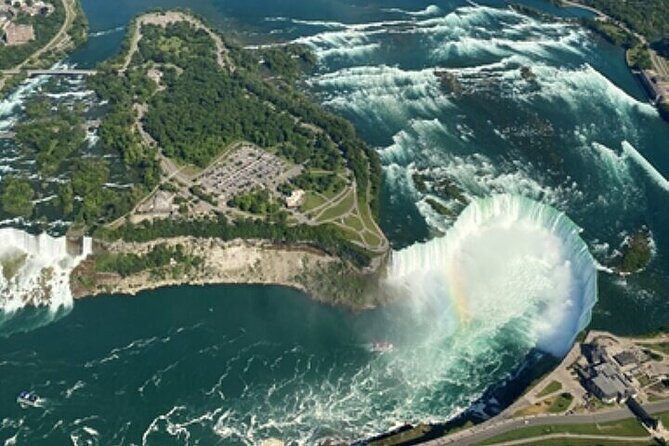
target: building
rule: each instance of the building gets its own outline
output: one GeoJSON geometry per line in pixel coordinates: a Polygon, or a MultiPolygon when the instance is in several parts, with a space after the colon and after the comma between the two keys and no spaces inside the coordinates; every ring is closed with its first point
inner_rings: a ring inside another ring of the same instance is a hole
{"type": "Polygon", "coordinates": [[[138,207],[137,212],[143,214],[164,215],[168,215],[179,209],[174,203],[175,195],[168,192],[160,190],[144,202],[138,207]]]}
{"type": "Polygon", "coordinates": [[[638,361],[636,357],[632,352],[628,351],[624,351],[613,356],[613,357],[621,367],[626,367],[632,365],[636,365],[638,361]]]}
{"type": "Polygon", "coordinates": [[[23,45],[35,39],[34,29],[32,25],[21,25],[10,23],[5,26],[2,37],[2,41],[9,46],[14,46],[23,45]]]}
{"type": "Polygon", "coordinates": [[[305,195],[305,191],[301,189],[297,189],[292,192],[290,196],[286,197],[285,201],[288,208],[296,208],[302,205],[304,201],[305,195]]]}
{"type": "Polygon", "coordinates": [[[603,363],[590,368],[590,375],[586,380],[586,385],[590,391],[605,403],[622,402],[626,401],[630,396],[634,396],[636,393],[626,378],[609,363],[603,363]]]}

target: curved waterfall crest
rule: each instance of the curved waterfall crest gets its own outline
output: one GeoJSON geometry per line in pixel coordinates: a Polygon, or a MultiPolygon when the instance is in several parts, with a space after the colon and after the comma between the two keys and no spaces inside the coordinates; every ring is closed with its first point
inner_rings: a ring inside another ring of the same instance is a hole
{"type": "Polygon", "coordinates": [[[566,352],[578,333],[589,324],[593,307],[597,299],[597,277],[596,264],[580,234],[582,230],[563,213],[551,207],[523,197],[510,195],[498,195],[471,202],[445,236],[414,245],[394,253],[389,264],[386,285],[395,292],[410,296],[414,305],[441,309],[453,330],[474,330],[493,333],[503,328],[513,327],[529,344],[558,357],[566,352]]]}

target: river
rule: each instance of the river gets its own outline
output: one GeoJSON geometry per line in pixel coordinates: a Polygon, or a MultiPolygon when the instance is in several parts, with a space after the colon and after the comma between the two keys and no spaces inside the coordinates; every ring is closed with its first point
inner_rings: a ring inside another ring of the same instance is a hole
{"type": "MultiPolygon", "coordinates": [[[[478,401],[491,410],[502,404],[485,391],[514,375],[512,394],[537,373],[545,353],[560,355],[582,325],[626,335],[669,326],[669,210],[665,205],[669,191],[669,126],[663,122],[624,63],[622,52],[576,25],[556,19],[533,19],[512,11],[501,1],[468,2],[391,0],[371,3],[360,0],[271,1],[83,0],[91,27],[91,40],[67,61],[86,68],[118,52],[129,18],[153,7],[188,6],[247,45],[290,40],[309,45],[320,61],[304,83],[324,105],[350,119],[367,142],[378,149],[386,171],[382,196],[382,226],[396,251],[397,286],[407,294],[405,301],[360,315],[318,305],[300,293],[277,287],[234,286],[156,290],[133,298],[107,296],[75,303],[68,315],[42,327],[0,338],[0,441],[10,444],[192,444],[251,445],[274,436],[290,444],[313,445],[326,438],[359,439],[408,422],[446,420],[478,401]],[[643,272],[622,279],[603,267],[630,233],[646,224],[655,243],[652,262],[643,272]],[[483,204],[462,218],[444,217],[429,205],[431,199],[459,214],[464,206],[445,185],[455,186],[465,200],[483,204]],[[23,411],[12,401],[21,389],[31,389],[45,397],[45,407],[23,411]],[[447,271],[456,248],[474,259],[457,272],[447,271]],[[368,346],[376,340],[393,341],[394,352],[375,355],[368,346]],[[457,91],[444,87],[434,72],[448,70],[458,81],[457,91]],[[568,270],[575,263],[581,272],[598,269],[597,291],[588,277],[568,270]],[[511,198],[491,203],[476,200],[496,194],[527,197],[530,201],[511,198]],[[428,191],[416,186],[416,175],[427,179],[428,191]],[[595,256],[584,260],[583,245],[595,256]],[[489,206],[498,210],[486,217],[489,206]]],[[[582,16],[584,11],[558,9],[543,1],[523,3],[563,16],[582,16]]],[[[22,310],[15,318],[32,318],[31,310],[22,310]]]]}

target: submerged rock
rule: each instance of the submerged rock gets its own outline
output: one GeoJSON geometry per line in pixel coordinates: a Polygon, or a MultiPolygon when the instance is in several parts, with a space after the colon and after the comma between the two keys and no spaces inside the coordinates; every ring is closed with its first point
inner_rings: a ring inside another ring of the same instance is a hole
{"type": "Polygon", "coordinates": [[[520,70],[521,74],[521,77],[528,82],[535,81],[537,77],[535,73],[533,72],[532,72],[531,68],[527,66],[523,66],[520,70]]]}
{"type": "Polygon", "coordinates": [[[453,94],[457,96],[462,94],[464,90],[462,85],[455,75],[449,71],[441,70],[435,70],[434,74],[440,81],[441,87],[445,92],[453,94]]]}

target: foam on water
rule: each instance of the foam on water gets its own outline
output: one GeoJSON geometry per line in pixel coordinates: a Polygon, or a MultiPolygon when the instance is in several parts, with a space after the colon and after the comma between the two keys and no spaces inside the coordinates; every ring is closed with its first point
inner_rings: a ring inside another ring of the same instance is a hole
{"type": "Polygon", "coordinates": [[[422,10],[416,11],[411,11],[405,10],[398,8],[392,8],[384,9],[383,11],[403,14],[411,16],[418,17],[434,16],[439,15],[443,13],[441,9],[436,5],[430,5],[422,10]]]}
{"type": "Polygon", "coordinates": [[[114,28],[95,32],[89,34],[89,37],[96,38],[94,37],[99,37],[108,35],[121,32],[125,30],[125,26],[119,26],[114,28]]]}
{"type": "Polygon", "coordinates": [[[400,68],[380,65],[352,67],[314,77],[310,82],[316,88],[336,92],[332,96],[323,98],[325,104],[342,111],[349,111],[361,117],[385,125],[404,122],[413,116],[431,115],[450,106],[450,101],[440,90],[439,82],[431,69],[417,70],[404,70],[400,68]]]}
{"type": "MultiPolygon", "coordinates": [[[[272,437],[301,446],[318,444],[328,438],[344,442],[382,432],[407,422],[443,421],[459,413],[479,398],[490,384],[504,378],[513,365],[535,348],[559,356],[567,350],[578,331],[587,325],[597,295],[596,271],[592,257],[579,236],[579,228],[564,215],[552,208],[524,198],[505,195],[475,201],[461,215],[444,237],[393,253],[382,289],[402,297],[398,307],[386,310],[397,314],[397,327],[393,328],[395,351],[382,355],[370,355],[353,367],[344,365],[350,356],[342,350],[334,355],[342,362],[323,358],[320,353],[287,346],[268,355],[273,346],[270,340],[241,345],[234,354],[221,358],[220,376],[205,393],[207,399],[201,404],[176,405],[153,418],[143,434],[143,444],[149,445],[166,436],[195,438],[213,430],[223,442],[250,446],[272,437]],[[248,375],[250,381],[240,391],[231,391],[229,385],[248,375]],[[282,378],[257,380],[250,378],[261,370],[282,378]]],[[[168,364],[146,382],[158,386],[171,380],[180,366],[168,364]]],[[[141,349],[118,350],[117,364],[126,360],[127,355],[143,353],[141,349]]],[[[342,346],[348,354],[356,346],[342,346]]],[[[357,347],[365,355],[365,346],[357,347]]]]}
{"type": "Polygon", "coordinates": [[[669,191],[669,181],[633,146],[629,142],[625,141],[622,144],[624,154],[640,166],[653,181],[653,182],[666,191],[669,191]]]}
{"type": "Polygon", "coordinates": [[[46,82],[47,78],[46,76],[38,76],[28,80],[23,83],[11,94],[5,99],[0,101],[0,132],[9,130],[15,122],[15,118],[16,112],[23,103],[24,103],[25,99],[35,92],[40,86],[46,82]]]}
{"type": "Polygon", "coordinates": [[[517,326],[526,342],[558,357],[566,352],[577,334],[589,324],[592,309],[597,299],[597,276],[594,260],[579,235],[580,229],[565,215],[550,207],[528,199],[509,195],[499,195],[477,200],[468,206],[445,236],[423,244],[418,244],[394,253],[389,266],[387,284],[420,304],[448,309],[442,312],[463,330],[477,329],[492,333],[507,325],[517,326]]]}

